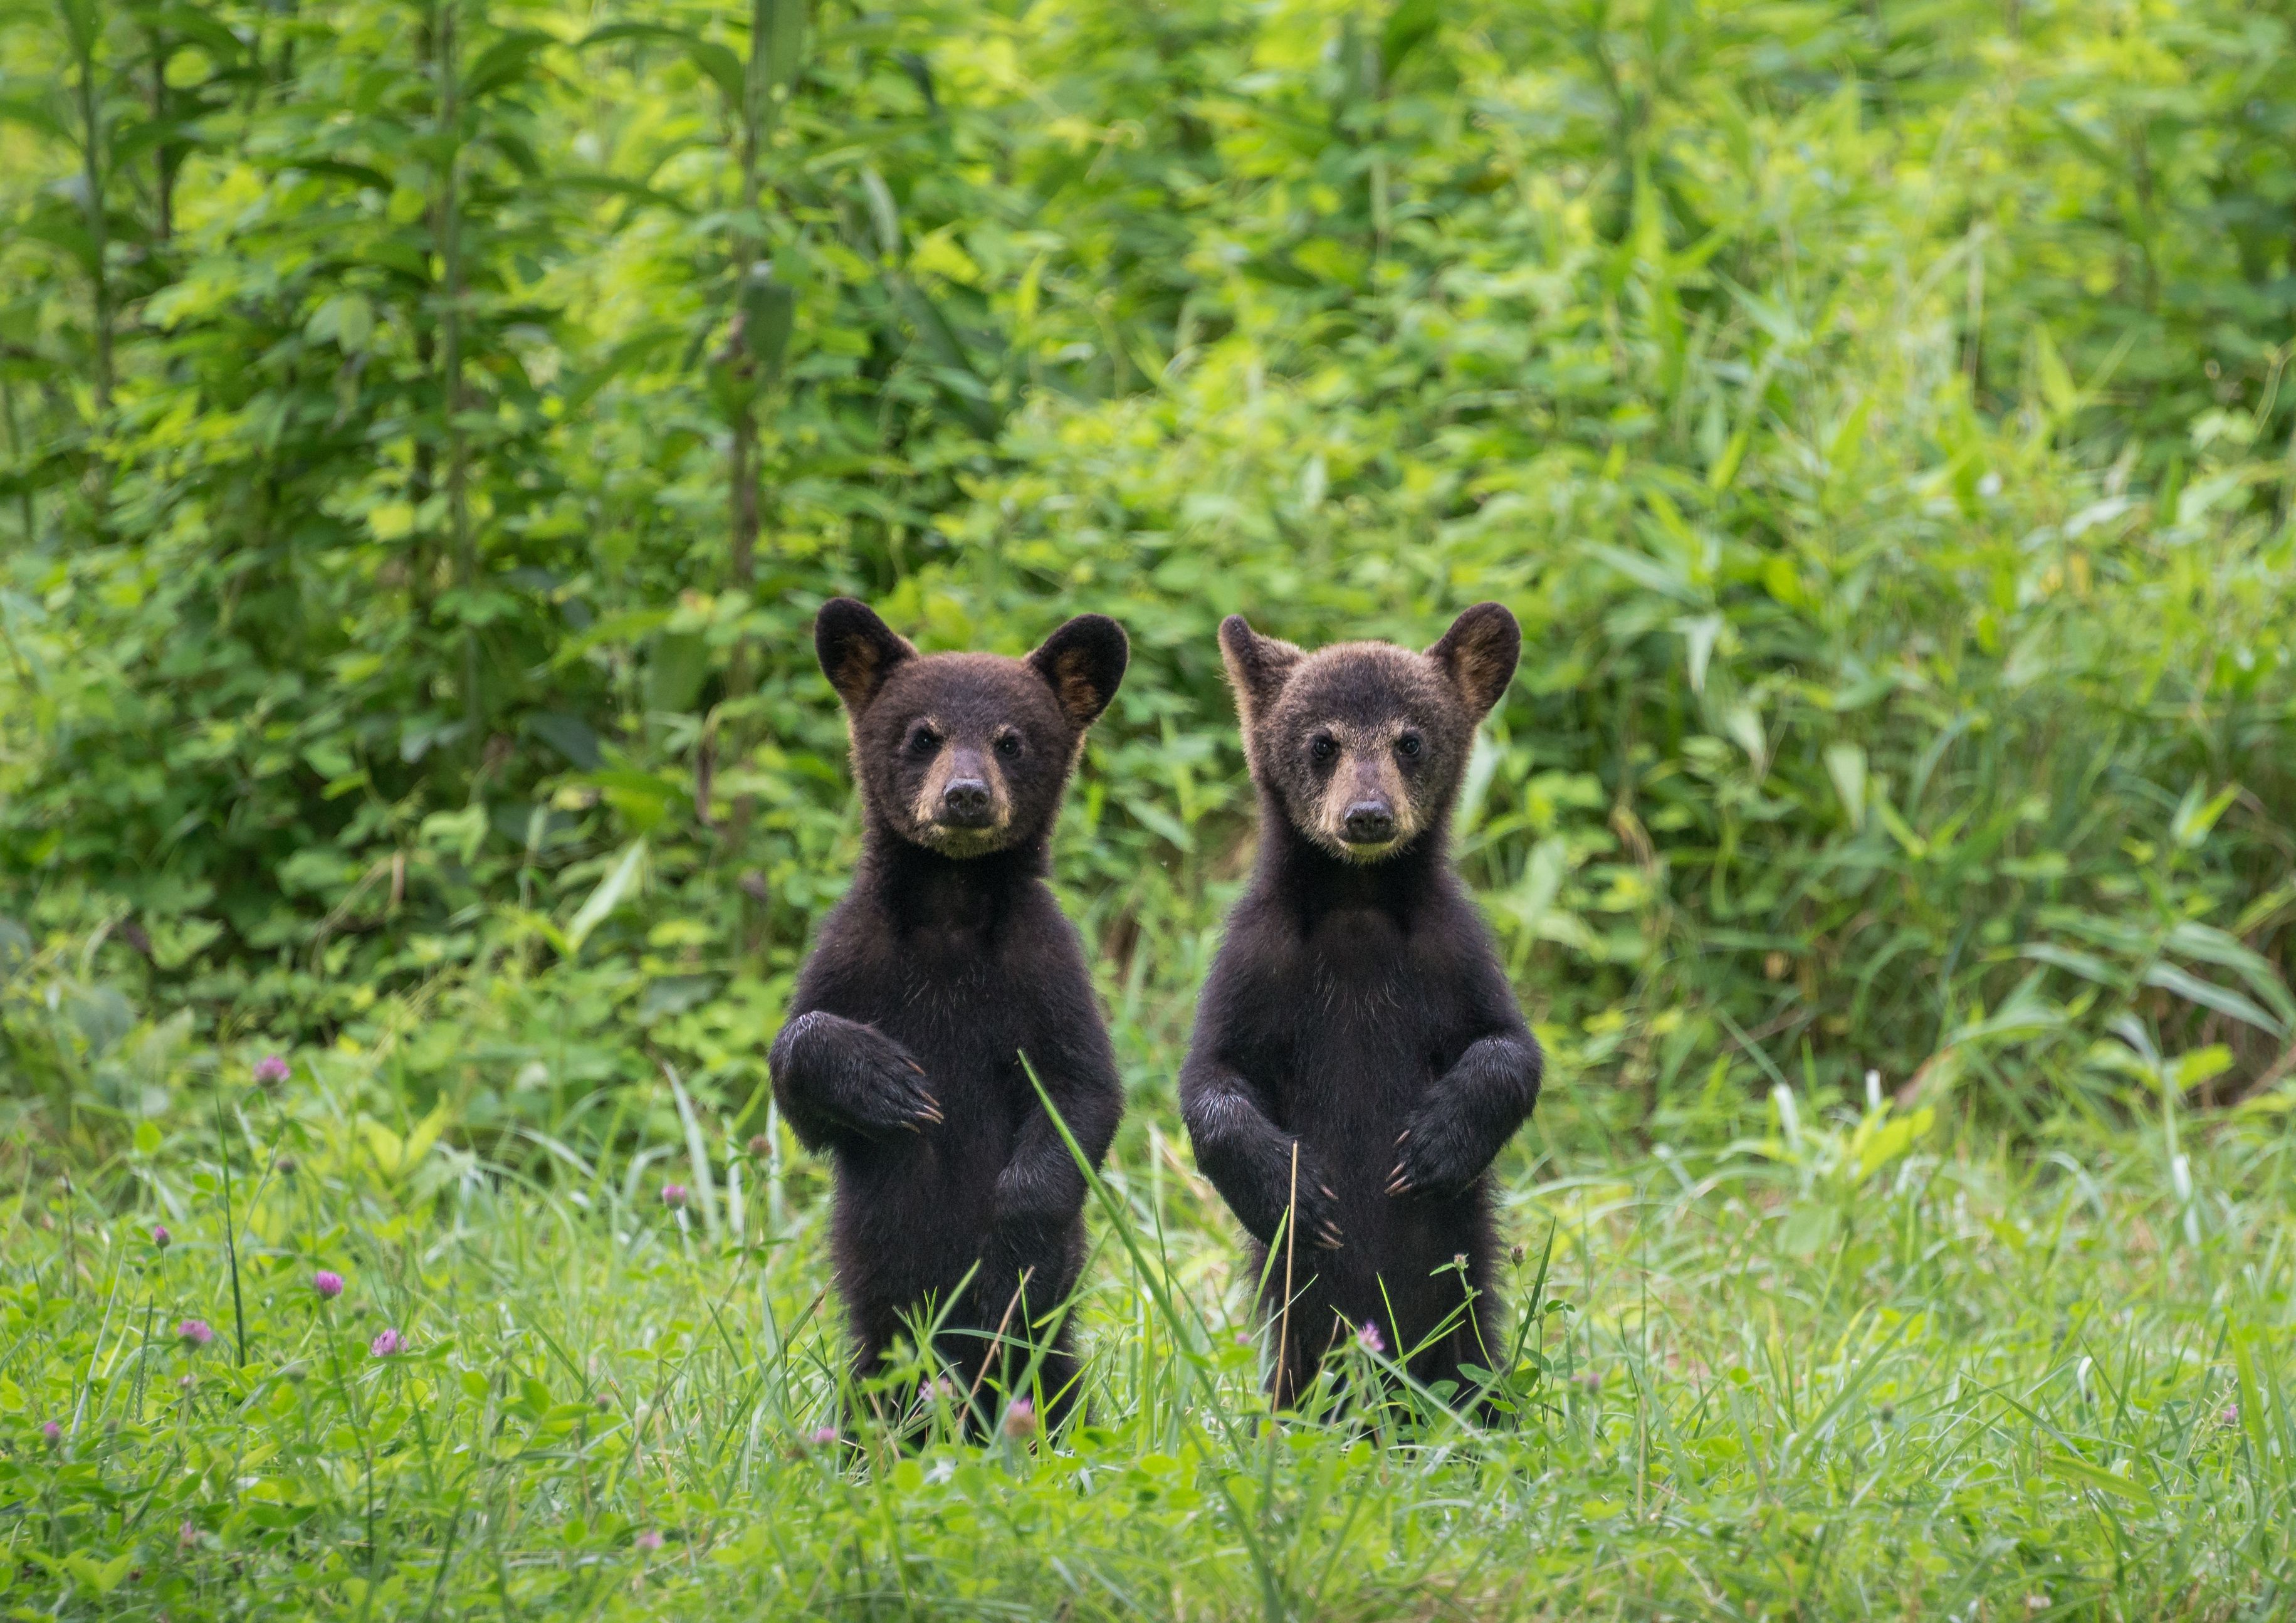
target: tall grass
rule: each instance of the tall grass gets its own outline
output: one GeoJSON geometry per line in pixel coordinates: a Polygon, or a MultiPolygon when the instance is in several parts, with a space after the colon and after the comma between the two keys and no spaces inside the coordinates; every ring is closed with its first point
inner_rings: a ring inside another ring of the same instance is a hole
{"type": "Polygon", "coordinates": [[[1887,1102],[1825,1113],[1784,1089],[1738,1143],[1614,1162],[1533,1142],[1503,1164],[1517,1361],[1488,1428],[1403,1401],[1269,1421],[1232,1237],[1210,1190],[1153,1126],[1128,1135],[1107,1176],[1083,1300],[1089,1417],[1065,1435],[903,1445],[865,1422],[833,1444],[843,1356],[825,1282],[816,1170],[711,1146],[669,1140],[629,1157],[586,1161],[562,1147],[551,1186],[357,1117],[338,1078],[284,1109],[252,1094],[226,1118],[240,1197],[228,1228],[214,1135],[148,1145],[87,1185],[28,1190],[7,1209],[0,1319],[0,1526],[24,1615],[201,1618],[256,1611],[334,1617],[817,1615],[849,1617],[2268,1617],[2290,1578],[2292,1156],[2278,1119],[2257,1109],[2201,1133],[2172,1118],[2118,1135],[2070,1128],[2038,1150],[1940,1130],[1887,1102]],[[248,1352],[180,1342],[179,1320],[229,1321],[233,1241],[246,1288],[248,1352]],[[322,1266],[350,1281],[332,1303],[309,1285],[322,1266]],[[658,1198],[673,1176],[698,1192],[681,1214],[658,1198]]]}

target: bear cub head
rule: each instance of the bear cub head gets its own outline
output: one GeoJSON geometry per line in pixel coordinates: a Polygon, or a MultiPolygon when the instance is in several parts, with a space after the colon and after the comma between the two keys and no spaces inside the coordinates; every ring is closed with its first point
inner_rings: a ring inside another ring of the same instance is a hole
{"type": "Polygon", "coordinates": [[[1121,627],[1105,616],[1085,614],[1066,622],[1024,660],[976,652],[922,654],[865,604],[847,597],[824,602],[816,619],[816,647],[821,667],[846,707],[857,777],[871,820],[909,843],[953,857],[975,857],[1028,843],[1046,834],[1086,731],[1114,696],[1128,664],[1128,644],[1121,627]]]}
{"type": "Polygon", "coordinates": [[[1241,615],[1228,617],[1219,628],[1224,661],[1237,699],[1248,760],[1254,780],[1300,835],[1343,861],[1370,865],[1401,852],[1443,822],[1462,782],[1476,725],[1504,693],[1520,659],[1521,631],[1512,612],[1495,602],[1464,611],[1443,637],[1423,653],[1377,642],[1340,643],[1313,652],[1254,632],[1241,615]]]}

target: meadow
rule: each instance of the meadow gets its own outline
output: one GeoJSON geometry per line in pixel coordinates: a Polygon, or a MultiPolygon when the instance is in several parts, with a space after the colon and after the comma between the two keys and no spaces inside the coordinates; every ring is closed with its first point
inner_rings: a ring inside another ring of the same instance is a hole
{"type": "Polygon", "coordinates": [[[226,1192],[213,1144],[148,1143],[126,1166],[143,1194],[132,1219],[67,1188],[19,1199],[10,1216],[4,1375],[16,1615],[1340,1617],[2272,1617],[2284,1609],[2289,1552],[2288,1144],[2284,1117],[2249,1111],[2181,1151],[2173,1115],[2145,1132],[1928,1148],[1928,1113],[1785,1114],[1776,1135],[1718,1150],[1515,1159],[1506,1178],[1516,1343],[1493,1426],[1412,1406],[1271,1422],[1218,1203],[1155,1123],[1131,1135],[1096,1194],[1097,1259],[1080,1307],[1090,1358],[1089,1419],[1053,1444],[1007,1422],[988,1444],[954,1441],[947,1399],[922,1447],[865,1427],[836,1441],[840,1347],[825,1287],[815,1169],[660,1144],[619,1160],[566,1158],[545,1190],[419,1131],[403,1142],[351,1113],[337,1065],[318,1065],[283,1107],[258,1087],[226,1090],[224,1130],[247,1159],[226,1192]],[[688,1179],[691,1204],[665,1209],[661,1177],[688,1179]]]}
{"type": "Polygon", "coordinates": [[[2296,948],[2296,14],[2281,0],[926,1],[876,11],[830,0],[6,0],[0,4],[0,1609],[23,1618],[775,1616],[2270,1619],[2290,1611],[2296,948]],[[843,729],[806,629],[835,593],[865,597],[922,647],[1022,651],[1083,609],[1127,625],[1134,662],[1070,790],[1054,877],[1091,947],[1131,1106],[1089,1212],[1087,1421],[1055,1438],[1016,1416],[985,1443],[834,1435],[842,1346],[823,1237],[826,1176],[775,1117],[764,1063],[800,956],[857,851],[843,729]],[[1497,1165],[1515,1334],[1486,1425],[1425,1398],[1271,1418],[1233,1223],[1193,1168],[1171,1091],[1193,1000],[1251,849],[1250,798],[1213,633],[1228,611],[1302,643],[1373,635],[1421,646],[1480,598],[1514,609],[1526,649],[1467,774],[1456,850],[1551,1062],[1538,1115],[1497,1165]]]}

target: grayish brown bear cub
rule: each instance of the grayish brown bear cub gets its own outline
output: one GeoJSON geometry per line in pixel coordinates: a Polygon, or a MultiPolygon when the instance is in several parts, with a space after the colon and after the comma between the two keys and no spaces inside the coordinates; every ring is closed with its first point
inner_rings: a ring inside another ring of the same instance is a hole
{"type": "MultiPolygon", "coordinates": [[[[1121,1113],[1122,1091],[1078,939],[1043,879],[1059,799],[1089,726],[1115,694],[1128,660],[1127,638],[1115,621],[1093,614],[1069,620],[1026,660],[973,653],[921,655],[862,602],[840,598],[823,605],[815,627],[819,662],[845,704],[865,817],[862,857],[850,890],[825,918],[769,1059],[776,1100],[803,1144],[834,1157],[833,1263],[864,1379],[877,1373],[909,1319],[947,1309],[938,1348],[967,1392],[978,1384],[997,1327],[1026,1338],[1072,1291],[1084,1255],[1084,1179],[1022,1067],[1023,1055],[1093,1161],[1103,1157],[1121,1113]]],[[[1076,1370],[1065,1321],[1040,1347],[1039,1388],[1056,1419],[1071,1399],[1076,1370]]],[[[999,1385],[1018,1381],[1029,1354],[999,1353],[999,1385]]]]}
{"type": "MultiPolygon", "coordinates": [[[[1480,918],[1447,864],[1448,823],[1478,724],[1513,679],[1521,635],[1503,605],[1473,606],[1424,654],[1380,643],[1341,643],[1310,654],[1228,618],[1219,634],[1261,808],[1259,858],[1201,996],[1179,1098],[1199,1163],[1254,1239],[1254,1266],[1262,1267],[1297,1184],[1294,1295],[1270,1385],[1288,1405],[1335,1339],[1370,1328],[1420,1381],[1460,1381],[1463,1363],[1495,1370],[1504,1357],[1491,1277],[1495,1242],[1485,1176],[1490,1161],[1532,1111],[1543,1065],[1480,918]]],[[[1284,1258],[1277,1257],[1262,1306],[1273,1321],[1283,1306],[1284,1258]]]]}

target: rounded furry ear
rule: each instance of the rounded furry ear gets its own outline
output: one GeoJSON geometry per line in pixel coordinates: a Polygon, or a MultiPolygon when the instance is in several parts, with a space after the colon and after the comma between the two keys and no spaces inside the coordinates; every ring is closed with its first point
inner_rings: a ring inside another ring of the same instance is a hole
{"type": "Polygon", "coordinates": [[[893,631],[870,607],[852,598],[838,597],[824,602],[817,613],[815,628],[816,651],[822,668],[850,713],[857,715],[873,701],[891,672],[903,662],[917,656],[914,646],[893,631]]]}
{"type": "Polygon", "coordinates": [[[1472,605],[1459,615],[1445,635],[1427,651],[1428,656],[1440,667],[1480,720],[1497,701],[1513,678],[1520,657],[1521,634],[1516,619],[1508,609],[1494,601],[1472,605]]]}
{"type": "Polygon", "coordinates": [[[1052,689],[1066,717],[1079,732],[1090,726],[1114,697],[1128,662],[1128,639],[1120,626],[1113,619],[1095,613],[1073,617],[1055,630],[1027,660],[1052,689]]]}
{"type": "Polygon", "coordinates": [[[1223,662],[1236,698],[1241,719],[1247,727],[1272,704],[1295,667],[1306,656],[1297,645],[1255,633],[1241,614],[1225,618],[1218,630],[1223,662]]]}

